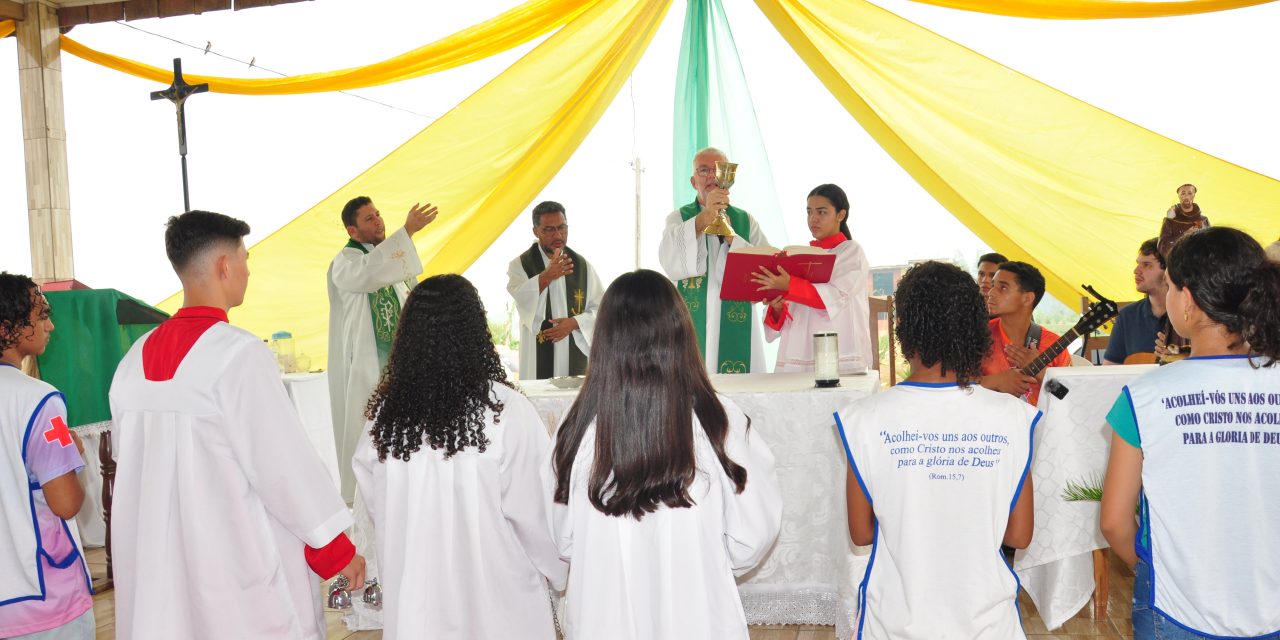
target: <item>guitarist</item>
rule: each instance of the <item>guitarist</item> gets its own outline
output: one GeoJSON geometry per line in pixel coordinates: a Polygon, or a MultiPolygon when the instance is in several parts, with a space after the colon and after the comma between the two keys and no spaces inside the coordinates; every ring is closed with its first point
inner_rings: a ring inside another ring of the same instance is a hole
{"type": "MultiPolygon", "coordinates": [[[[1038,400],[1043,371],[1034,377],[1023,374],[1020,370],[1033,362],[1041,351],[1056,341],[1060,336],[1032,322],[1032,313],[1045,293],[1045,281],[1039,270],[1024,262],[1010,261],[1000,264],[987,297],[988,309],[992,317],[988,324],[992,339],[992,347],[983,362],[981,384],[987,388],[1020,397],[1034,406],[1038,400]]],[[[1063,350],[1048,366],[1071,366],[1070,354],[1063,350]]]]}
{"type": "Polygon", "coordinates": [[[1116,319],[1104,357],[1103,365],[1134,364],[1151,364],[1156,362],[1155,349],[1157,334],[1166,325],[1165,300],[1167,292],[1164,258],[1157,248],[1157,238],[1152,238],[1142,243],[1133,273],[1137,291],[1146,297],[1121,309],[1116,319]]]}

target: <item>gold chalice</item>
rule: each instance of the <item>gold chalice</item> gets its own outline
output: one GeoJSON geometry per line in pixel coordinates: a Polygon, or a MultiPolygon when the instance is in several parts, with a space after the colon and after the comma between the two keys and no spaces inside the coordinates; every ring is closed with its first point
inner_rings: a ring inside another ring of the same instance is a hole
{"type": "MultiPolygon", "coordinates": [[[[715,184],[722,189],[729,189],[735,182],[738,164],[725,161],[715,161],[715,184]]],[[[731,238],[736,235],[723,209],[722,209],[716,219],[703,230],[704,234],[720,236],[724,238],[731,238]]]]}

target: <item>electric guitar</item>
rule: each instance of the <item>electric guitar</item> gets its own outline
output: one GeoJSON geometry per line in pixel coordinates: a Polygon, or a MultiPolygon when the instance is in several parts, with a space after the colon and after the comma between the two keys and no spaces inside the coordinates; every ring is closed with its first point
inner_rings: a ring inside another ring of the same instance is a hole
{"type": "Polygon", "coordinates": [[[1115,302],[1105,298],[1099,294],[1089,285],[1084,285],[1085,289],[1100,301],[1090,305],[1089,309],[1071,329],[1064,333],[1061,337],[1040,353],[1038,357],[1020,371],[1024,374],[1034,377],[1046,367],[1078,337],[1089,334],[1117,315],[1119,309],[1115,302]]]}

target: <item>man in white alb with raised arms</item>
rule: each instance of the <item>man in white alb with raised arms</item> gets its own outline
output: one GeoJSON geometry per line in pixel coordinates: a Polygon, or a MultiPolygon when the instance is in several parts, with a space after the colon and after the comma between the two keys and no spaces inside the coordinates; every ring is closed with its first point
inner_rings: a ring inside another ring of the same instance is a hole
{"type": "Polygon", "coordinates": [[[696,200],[670,213],[667,218],[659,249],[661,267],[674,282],[689,309],[707,370],[711,373],[766,372],[761,328],[753,304],[743,301],[721,301],[720,292],[728,253],[732,247],[768,245],[767,240],[754,218],[746,211],[729,205],[729,191],[718,187],[715,178],[716,161],[727,161],[726,153],[708,146],[695,154],[690,182],[696,191],[696,200]],[[714,221],[723,210],[737,236],[730,238],[704,234],[703,230],[714,221]]]}
{"type": "Polygon", "coordinates": [[[227,323],[227,310],[242,303],[248,282],[247,252],[242,238],[250,232],[245,222],[216,213],[192,211],[170,219],[165,234],[166,252],[183,285],[183,306],[174,316],[138,340],[119,364],[109,393],[118,470],[115,482],[112,537],[115,574],[115,617],[117,638],[253,638],[324,639],[320,582],[342,572],[357,589],[364,581],[364,561],[344,534],[353,519],[308,439],[282,383],[274,356],[259,337],[227,323]]]}
{"type": "Polygon", "coordinates": [[[328,274],[329,324],[328,379],[342,493],[345,500],[352,501],[355,493],[351,459],[365,424],[365,411],[368,398],[377,384],[391,347],[402,306],[423,268],[411,237],[435,219],[438,210],[429,203],[410,209],[403,227],[388,236],[380,213],[369,197],[361,196],[350,200],[344,207],[340,216],[350,239],[331,263],[328,274]]]}

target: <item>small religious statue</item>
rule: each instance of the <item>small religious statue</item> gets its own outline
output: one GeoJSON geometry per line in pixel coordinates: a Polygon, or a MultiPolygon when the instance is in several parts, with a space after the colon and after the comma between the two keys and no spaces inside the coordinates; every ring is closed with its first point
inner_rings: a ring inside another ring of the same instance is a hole
{"type": "MultiPolygon", "coordinates": [[[[1199,205],[1194,202],[1197,191],[1195,186],[1188,183],[1180,186],[1177,190],[1179,201],[1170,208],[1163,219],[1157,245],[1157,249],[1162,256],[1167,257],[1175,244],[1187,233],[1210,226],[1209,220],[1203,213],[1199,205]]],[[[1165,336],[1164,352],[1160,358],[1161,363],[1183,358],[1190,353],[1190,344],[1186,338],[1177,334],[1170,321],[1166,317],[1162,331],[1165,336]]]]}
{"type": "Polygon", "coordinates": [[[1167,257],[1169,251],[1182,236],[1194,230],[1210,226],[1209,220],[1203,213],[1199,205],[1194,202],[1197,190],[1193,184],[1182,184],[1177,190],[1179,201],[1168,210],[1162,222],[1157,248],[1161,255],[1167,257]]]}

